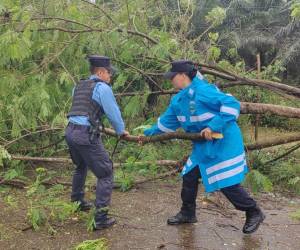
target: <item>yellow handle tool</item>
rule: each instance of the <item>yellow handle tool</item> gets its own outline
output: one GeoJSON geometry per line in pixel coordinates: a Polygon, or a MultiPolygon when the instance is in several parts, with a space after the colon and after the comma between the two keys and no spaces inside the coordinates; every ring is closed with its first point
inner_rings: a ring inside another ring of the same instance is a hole
{"type": "Polygon", "coordinates": [[[224,138],[223,134],[222,133],[218,133],[214,132],[212,134],[212,138],[216,139],[220,139],[224,138]]]}

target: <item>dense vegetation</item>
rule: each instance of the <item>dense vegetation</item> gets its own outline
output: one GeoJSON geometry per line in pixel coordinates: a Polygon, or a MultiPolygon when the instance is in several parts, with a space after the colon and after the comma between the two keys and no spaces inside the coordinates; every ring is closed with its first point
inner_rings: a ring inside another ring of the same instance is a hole
{"type": "MultiPolygon", "coordinates": [[[[156,95],[149,92],[172,88],[170,83],[162,79],[161,74],[168,68],[170,59],[188,58],[195,61],[214,64],[237,73],[241,76],[279,81],[292,86],[300,87],[298,69],[300,65],[300,2],[280,0],[187,0],[178,1],[166,0],[161,1],[113,0],[96,1],[80,0],[41,1],[35,0],[1,0],[0,5],[0,162],[2,180],[31,180],[27,195],[32,204],[28,209],[28,216],[35,230],[42,224],[51,220],[45,213],[51,213],[55,219],[62,219],[75,211],[76,207],[58,201],[55,197],[64,187],[59,185],[51,188],[47,197],[43,197],[45,187],[42,182],[47,181],[59,174],[43,165],[32,174],[26,173],[27,165],[23,162],[9,160],[11,154],[19,154],[32,156],[66,156],[68,152],[66,145],[62,139],[63,133],[62,129],[53,129],[66,125],[66,114],[69,110],[72,88],[78,79],[89,76],[86,58],[88,54],[101,54],[110,56],[119,70],[115,77],[113,88],[115,93],[139,92],[143,94],[131,96],[118,96],[118,100],[129,131],[134,134],[139,134],[144,125],[151,124],[165,108],[170,99],[169,95],[156,95]]],[[[246,183],[252,187],[253,191],[270,191],[278,185],[299,194],[300,186],[299,144],[294,144],[287,147],[279,147],[267,152],[263,150],[250,153],[249,160],[253,169],[246,183]],[[290,150],[289,156],[272,160],[290,150]]],[[[114,162],[126,162],[121,169],[116,171],[116,180],[121,183],[121,188],[126,191],[132,184],[135,178],[141,176],[153,176],[166,170],[154,164],[135,165],[135,161],[153,161],[159,159],[168,159],[179,160],[189,152],[191,146],[185,142],[176,140],[168,143],[149,144],[145,146],[120,142],[114,155],[114,162]]],[[[252,128],[257,121],[260,128],[259,137],[266,138],[270,136],[300,130],[299,120],[266,115],[257,116],[251,115],[243,115],[239,122],[243,130],[246,143],[253,141],[252,128]]],[[[269,103],[300,107],[299,99],[286,96],[249,86],[238,86],[226,89],[243,101],[269,103]]],[[[112,153],[116,144],[116,139],[104,135],[104,141],[108,150],[112,153]]],[[[214,82],[223,82],[220,78],[209,74],[205,77],[214,82]]]]}

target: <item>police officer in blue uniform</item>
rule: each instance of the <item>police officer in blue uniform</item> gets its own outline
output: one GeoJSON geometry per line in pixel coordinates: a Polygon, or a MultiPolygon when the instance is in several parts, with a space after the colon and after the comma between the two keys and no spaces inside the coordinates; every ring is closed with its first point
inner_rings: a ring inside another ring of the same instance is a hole
{"type": "Polygon", "coordinates": [[[83,211],[89,210],[93,205],[84,199],[84,186],[88,168],[90,169],[97,178],[95,208],[96,206],[95,223],[95,230],[109,227],[115,223],[115,219],[108,216],[108,207],[110,203],[113,185],[113,164],[101,141],[99,126],[102,124],[101,119],[105,114],[116,132],[120,136],[124,136],[128,135],[122,117],[111,88],[110,84],[113,68],[108,57],[94,55],[89,57],[91,75],[88,80],[81,80],[75,87],[73,91],[73,99],[71,109],[67,115],[69,122],[65,132],[66,139],[72,160],[76,167],[73,175],[71,201],[79,203],[79,209],[83,211]]]}
{"type": "Polygon", "coordinates": [[[234,206],[238,210],[245,211],[246,215],[246,221],[242,231],[245,233],[251,233],[257,230],[261,222],[264,220],[265,216],[257,204],[243,188],[240,184],[244,179],[245,175],[248,171],[243,142],[242,135],[237,122],[240,111],[240,104],[232,95],[221,92],[215,85],[208,83],[198,71],[194,64],[190,61],[185,60],[173,61],[171,70],[165,74],[166,78],[171,80],[174,87],[180,90],[172,99],[168,108],[159,118],[156,124],[143,132],[147,136],[151,136],[156,134],[174,132],[177,128],[182,127],[186,132],[201,133],[206,140],[200,141],[193,141],[193,150],[181,172],[183,179],[181,194],[182,202],[182,206],[180,212],[176,215],[168,219],[168,224],[173,225],[185,223],[194,223],[197,221],[195,212],[199,178],[201,176],[206,192],[221,191],[234,206]],[[216,134],[223,135],[215,137],[216,134]]]}

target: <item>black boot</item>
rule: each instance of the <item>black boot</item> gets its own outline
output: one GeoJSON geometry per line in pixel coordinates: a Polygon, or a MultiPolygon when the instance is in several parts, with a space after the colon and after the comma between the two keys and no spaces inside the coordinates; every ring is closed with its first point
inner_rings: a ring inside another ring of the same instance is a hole
{"type": "Polygon", "coordinates": [[[77,211],[90,211],[88,210],[92,209],[93,205],[93,203],[85,201],[86,200],[81,200],[77,201],[72,201],[78,203],[78,207],[77,211]]]}
{"type": "Polygon", "coordinates": [[[262,222],[264,221],[265,217],[265,216],[261,210],[257,205],[254,209],[247,211],[246,212],[246,220],[245,224],[243,228],[243,233],[248,234],[255,232],[259,227],[262,222]]]}
{"type": "Polygon", "coordinates": [[[117,221],[113,218],[108,217],[108,213],[107,209],[97,209],[95,216],[95,221],[94,230],[99,230],[107,228],[115,224],[116,222],[117,221]]]}
{"type": "Polygon", "coordinates": [[[195,215],[191,215],[185,214],[180,211],[180,212],[175,215],[176,216],[171,217],[167,220],[167,224],[172,225],[176,225],[188,223],[196,223],[197,221],[197,219],[195,215]]]}

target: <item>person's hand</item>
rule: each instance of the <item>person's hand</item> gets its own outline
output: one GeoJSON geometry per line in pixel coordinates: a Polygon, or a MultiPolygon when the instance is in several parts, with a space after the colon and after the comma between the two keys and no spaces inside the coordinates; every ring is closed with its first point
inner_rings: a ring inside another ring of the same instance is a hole
{"type": "Polygon", "coordinates": [[[121,137],[125,137],[129,136],[129,132],[125,130],[124,131],[120,136],[121,137]]]}
{"type": "Polygon", "coordinates": [[[143,141],[144,136],[143,135],[139,135],[138,138],[138,144],[141,146],[145,145],[144,144],[144,139],[143,141]]]}
{"type": "Polygon", "coordinates": [[[212,136],[212,132],[213,133],[211,129],[207,127],[208,128],[203,129],[200,133],[202,137],[203,137],[207,140],[213,140],[212,136]]]}

